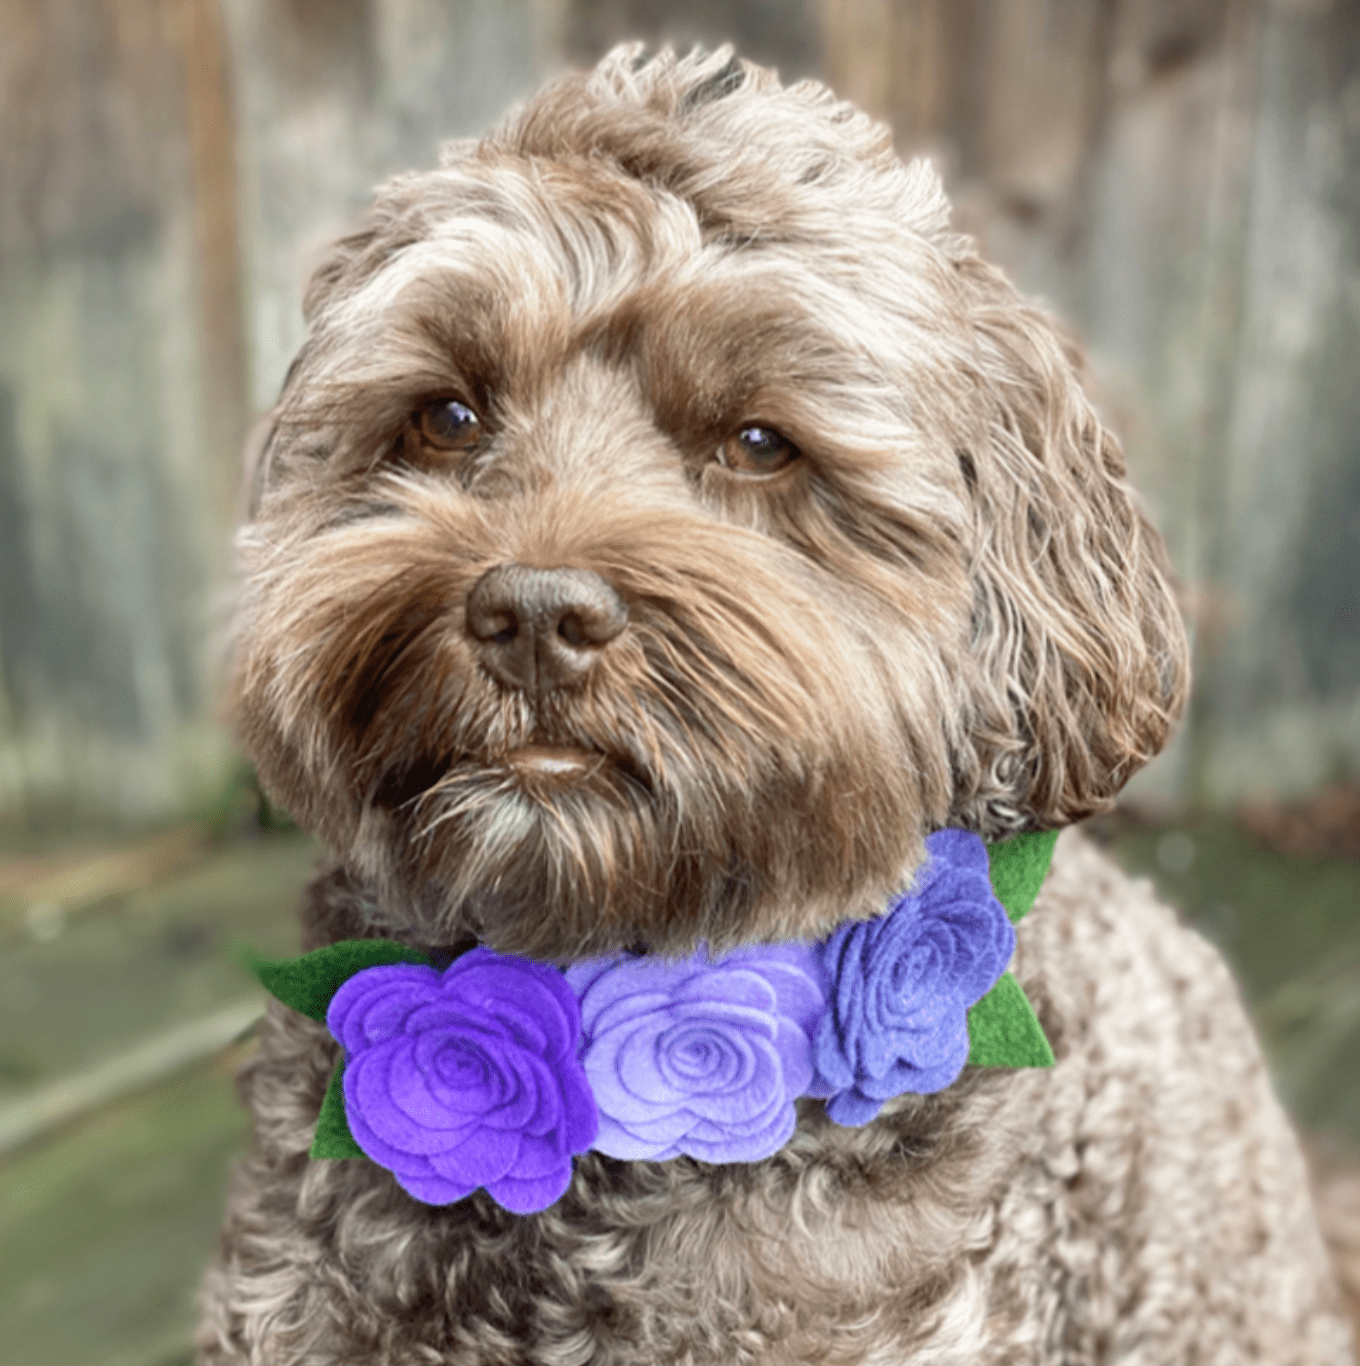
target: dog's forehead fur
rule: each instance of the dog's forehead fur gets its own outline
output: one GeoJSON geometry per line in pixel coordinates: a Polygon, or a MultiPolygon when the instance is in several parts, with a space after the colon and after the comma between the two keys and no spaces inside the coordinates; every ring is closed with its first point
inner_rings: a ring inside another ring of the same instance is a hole
{"type": "MultiPolygon", "coordinates": [[[[849,217],[823,201],[800,210],[798,183],[772,185],[761,230],[738,235],[704,226],[700,205],[602,160],[577,154],[552,161],[493,143],[443,170],[401,181],[388,194],[419,202],[423,235],[392,250],[359,286],[313,307],[314,347],[304,371],[312,396],[333,402],[338,391],[413,394],[450,387],[484,398],[507,429],[540,412],[565,420],[559,387],[565,371],[584,358],[623,373],[658,427],[708,450],[743,420],[757,417],[791,436],[822,462],[892,508],[928,516],[937,526],[961,521],[960,473],[951,449],[935,460],[940,421],[972,415],[969,378],[981,368],[973,337],[959,322],[960,288],[945,249],[854,199],[849,217]],[[786,215],[807,220],[791,235],[780,231],[786,215]]],[[[592,417],[622,417],[630,403],[593,404],[592,417]]],[[[933,176],[924,167],[908,182],[931,187],[928,205],[939,199],[933,176]]]]}
{"type": "Polygon", "coordinates": [[[270,788],[370,886],[385,923],[416,924],[435,939],[472,931],[502,946],[559,957],[640,940],[661,947],[800,936],[875,909],[910,877],[929,829],[953,822],[990,836],[1064,823],[1101,806],[1160,745],[1183,696],[1185,645],[1160,552],[1124,488],[1120,453],[1085,399],[1070,357],[1050,325],[948,229],[947,204],[929,167],[897,161],[885,131],[811,83],[783,90],[771,74],[717,56],[637,62],[627,50],[541,94],[482,141],[452,146],[439,170],[400,177],[380,191],[370,225],[339,243],[307,293],[308,341],[289,374],[257,472],[254,517],[240,541],[246,576],[237,629],[236,699],[242,734],[270,788]],[[625,605],[629,625],[579,687],[531,697],[488,678],[465,621],[467,597],[483,576],[506,564],[600,575],[625,605]],[[507,755],[545,741],[609,755],[612,775],[580,790],[545,790],[508,781],[507,755]],[[412,414],[452,394],[473,405],[485,429],[475,455],[434,464],[411,445],[412,414]],[[778,430],[803,456],[777,480],[744,480],[713,457],[724,442],[751,423],[778,430]]]}

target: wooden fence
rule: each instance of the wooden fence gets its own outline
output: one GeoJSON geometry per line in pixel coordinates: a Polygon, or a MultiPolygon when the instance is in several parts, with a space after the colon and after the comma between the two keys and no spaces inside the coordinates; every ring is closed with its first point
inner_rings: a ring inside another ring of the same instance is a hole
{"type": "Polygon", "coordinates": [[[154,820],[202,802],[228,773],[232,749],[215,717],[214,678],[240,442],[302,337],[298,298],[309,260],[362,208],[373,181],[404,167],[432,164],[442,138],[476,132],[546,75],[628,36],[714,43],[726,37],[790,75],[816,74],[893,123],[903,151],[931,153],[943,168],[962,222],[1030,290],[1046,297],[1087,338],[1108,409],[1186,583],[1197,636],[1198,690],[1181,742],[1143,781],[1144,796],[1223,803],[1251,791],[1291,793],[1360,768],[1360,4],[1351,0],[549,0],[0,0],[0,823],[41,817],[154,820]]]}

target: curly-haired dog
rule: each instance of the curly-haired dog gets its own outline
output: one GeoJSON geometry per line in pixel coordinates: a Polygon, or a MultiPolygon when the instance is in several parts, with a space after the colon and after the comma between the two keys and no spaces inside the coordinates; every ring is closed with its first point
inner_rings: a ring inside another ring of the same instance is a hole
{"type": "MultiPolygon", "coordinates": [[[[1064,826],[1102,808],[1163,742],[1186,689],[1186,647],[1159,540],[1135,510],[1116,441],[1101,427],[1054,327],[955,235],[931,170],[895,160],[887,133],[813,83],[789,87],[725,54],[644,61],[631,48],[549,88],[483,141],[450,146],[439,170],[400,177],[380,192],[371,226],[339,243],[305,299],[310,328],[255,466],[233,674],[238,726],[269,790],[333,851],[303,910],[305,947],[373,935],[451,956],[472,942],[558,964],[625,947],[662,955],[824,935],[842,921],[875,916],[912,878],[930,831],[959,826],[989,839],[1064,826]]],[[[939,1094],[901,1096],[864,1127],[841,1127],[803,1099],[793,1140],[764,1162],[625,1161],[585,1152],[563,1197],[541,1214],[509,1214],[482,1191],[443,1207],[417,1203],[375,1162],[308,1160],[337,1047],[323,1026],[275,1004],[242,1084],[255,1114],[255,1149],[238,1170],[199,1342],[206,1363],[1149,1363],[1343,1363],[1351,1354],[1292,1137],[1223,963],[1077,833],[1066,834],[1014,960],[1059,1060],[1052,1070],[969,1070],[939,1094]]]]}

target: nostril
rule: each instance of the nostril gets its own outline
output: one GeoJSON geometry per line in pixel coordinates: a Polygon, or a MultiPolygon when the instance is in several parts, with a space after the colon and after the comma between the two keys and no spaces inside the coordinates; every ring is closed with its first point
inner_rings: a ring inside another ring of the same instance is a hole
{"type": "Polygon", "coordinates": [[[520,624],[512,614],[498,614],[484,622],[482,631],[478,633],[481,638],[497,644],[504,644],[512,642],[518,634],[520,624]]]}
{"type": "Polygon", "coordinates": [[[558,641],[573,650],[586,651],[605,647],[623,631],[627,623],[627,609],[613,589],[598,576],[590,576],[575,583],[570,597],[555,608],[552,619],[554,634],[558,641]]]}
{"type": "Polygon", "coordinates": [[[570,646],[574,648],[584,648],[593,643],[580,616],[574,613],[569,613],[560,620],[557,627],[557,634],[570,646]]]}
{"type": "Polygon", "coordinates": [[[505,644],[514,641],[519,633],[520,623],[517,614],[508,606],[489,602],[475,595],[468,603],[467,616],[468,631],[479,641],[485,643],[505,644]]]}

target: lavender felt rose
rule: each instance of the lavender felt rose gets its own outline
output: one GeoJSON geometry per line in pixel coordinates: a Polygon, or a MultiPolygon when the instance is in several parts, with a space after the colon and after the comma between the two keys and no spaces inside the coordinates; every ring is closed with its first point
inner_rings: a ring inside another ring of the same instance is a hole
{"type": "Polygon", "coordinates": [[[927,861],[910,890],[883,917],[841,925],[822,946],[823,963],[831,983],[830,1004],[813,1038],[816,1075],[808,1093],[827,1098],[827,1112],[838,1124],[858,1126],[873,1120],[886,1100],[908,1092],[928,1093],[944,1089],[956,1079],[970,1053],[966,1010],[990,990],[1003,972],[1014,949],[1015,933],[992,889],[986,846],[975,834],[948,828],[926,838],[927,861]]]}
{"type": "Polygon", "coordinates": [[[347,1052],[343,1081],[346,1117],[355,1140],[369,1157],[391,1170],[406,1191],[427,1204],[450,1204],[482,1186],[507,1210],[523,1214],[547,1208],[563,1194],[572,1176],[572,1155],[589,1149],[597,1133],[597,1110],[577,1055],[581,1023],[576,999],[559,970],[481,948],[466,953],[444,971],[410,964],[371,967],[352,975],[336,992],[327,1011],[327,1026],[347,1052]]]}
{"type": "Polygon", "coordinates": [[[760,1160],[781,1149],[797,1125],[794,1098],[804,1093],[812,1077],[811,1037],[826,1000],[818,953],[811,945],[788,944],[739,950],[715,962],[703,951],[683,963],[625,954],[574,964],[565,977],[582,1002],[582,1060],[600,1111],[598,1150],[617,1158],[662,1160],[684,1154],[713,1163],[760,1160]]]}

